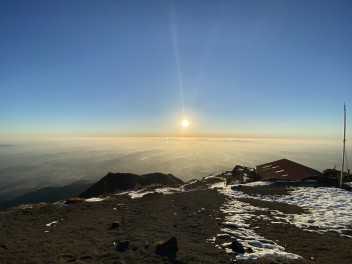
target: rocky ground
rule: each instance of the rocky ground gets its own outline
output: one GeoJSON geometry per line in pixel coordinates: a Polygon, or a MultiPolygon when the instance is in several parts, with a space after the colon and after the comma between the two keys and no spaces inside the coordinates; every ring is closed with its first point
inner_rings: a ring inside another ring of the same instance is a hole
{"type": "MultiPolygon", "coordinates": [[[[295,225],[271,220],[274,211],[289,215],[309,214],[309,210],[281,202],[259,200],[255,196],[264,192],[280,195],[287,195],[289,188],[285,186],[277,186],[239,187],[241,193],[253,196],[229,196],[220,186],[224,183],[221,179],[215,177],[188,184],[182,188],[169,190],[151,188],[137,192],[128,192],[118,195],[111,195],[108,199],[98,202],[77,202],[69,205],[47,204],[25,209],[19,209],[0,214],[0,263],[173,263],[345,263],[352,263],[352,238],[331,231],[319,233],[304,230],[295,225]],[[274,250],[284,248],[290,258],[274,253],[281,251],[262,251],[272,252],[265,257],[253,260],[247,259],[257,252],[261,252],[259,247],[270,248],[270,244],[274,250]],[[255,230],[255,234],[263,239],[248,240],[242,234],[252,235],[244,230],[255,230]],[[228,211],[232,204],[242,205],[241,211],[228,211]],[[252,215],[244,214],[242,209],[247,207],[252,215]],[[242,217],[239,222],[229,220],[238,219],[235,214],[242,217]],[[301,256],[296,259],[291,256],[301,256]]],[[[232,191],[227,187],[226,192],[232,191]]]]}

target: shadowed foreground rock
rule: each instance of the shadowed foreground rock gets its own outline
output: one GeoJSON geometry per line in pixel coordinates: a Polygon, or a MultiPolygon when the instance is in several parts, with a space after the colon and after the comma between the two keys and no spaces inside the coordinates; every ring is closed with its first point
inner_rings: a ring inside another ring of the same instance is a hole
{"type": "Polygon", "coordinates": [[[121,223],[119,221],[115,221],[111,224],[110,229],[110,230],[117,229],[120,225],[121,223]]]}
{"type": "Polygon", "coordinates": [[[178,251],[177,242],[177,241],[176,237],[173,236],[168,240],[158,244],[156,248],[155,253],[162,256],[175,256],[177,251],[178,251]]]}
{"type": "Polygon", "coordinates": [[[124,240],[126,241],[121,241],[117,244],[116,249],[118,252],[122,252],[127,250],[129,246],[130,242],[129,240],[124,240]]]}

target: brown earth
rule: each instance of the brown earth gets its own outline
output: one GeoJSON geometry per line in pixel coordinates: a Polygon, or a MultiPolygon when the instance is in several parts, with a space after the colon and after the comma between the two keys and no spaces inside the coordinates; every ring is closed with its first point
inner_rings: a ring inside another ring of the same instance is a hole
{"type": "MultiPolygon", "coordinates": [[[[52,205],[44,205],[34,208],[22,209],[0,214],[0,263],[233,263],[342,263],[352,263],[352,239],[344,238],[335,233],[319,234],[305,231],[289,224],[274,224],[261,218],[254,218],[247,223],[258,228],[256,232],[266,238],[272,240],[285,247],[288,252],[300,255],[305,259],[298,260],[276,259],[262,259],[250,261],[235,261],[235,255],[226,253],[207,241],[221,232],[224,215],[219,209],[225,201],[225,197],[214,190],[195,190],[186,192],[167,195],[157,194],[150,194],[138,199],[131,199],[126,195],[112,195],[109,199],[102,202],[90,203],[86,202],[70,204],[66,206],[52,205]],[[172,236],[176,237],[178,250],[175,255],[161,256],[155,254],[156,245],[161,241],[168,239],[172,236]],[[120,252],[115,249],[119,241],[131,241],[126,251],[120,252]],[[120,225],[114,229],[109,228],[114,221],[119,221],[120,225]],[[52,221],[59,221],[55,226],[45,226],[52,221]]],[[[259,201],[255,199],[241,199],[241,201],[272,210],[276,210],[286,213],[307,213],[298,207],[290,206],[280,203],[259,201]]],[[[261,187],[251,188],[250,192],[254,194],[256,188],[259,193],[261,187]]],[[[283,193],[287,191],[274,188],[277,192],[283,193]]],[[[221,244],[221,238],[215,242],[221,244]]],[[[258,216],[264,212],[258,211],[258,216]]],[[[264,192],[270,191],[267,187],[264,192]]]]}

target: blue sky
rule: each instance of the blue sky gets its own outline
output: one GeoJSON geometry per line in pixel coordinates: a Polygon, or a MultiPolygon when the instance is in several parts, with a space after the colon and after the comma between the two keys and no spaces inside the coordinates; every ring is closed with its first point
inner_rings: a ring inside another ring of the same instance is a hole
{"type": "Polygon", "coordinates": [[[330,138],[341,137],[343,103],[352,106],[352,5],[351,1],[165,1],[31,1],[1,0],[0,5],[0,135],[87,136],[168,136],[267,137],[330,138]],[[185,132],[179,125],[185,114],[190,121],[190,126],[185,132]]]}

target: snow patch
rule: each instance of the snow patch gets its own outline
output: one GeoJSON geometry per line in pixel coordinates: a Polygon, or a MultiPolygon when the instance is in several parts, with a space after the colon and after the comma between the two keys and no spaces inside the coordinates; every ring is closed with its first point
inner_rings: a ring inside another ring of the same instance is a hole
{"type": "Polygon", "coordinates": [[[237,190],[232,190],[234,197],[241,198],[249,198],[272,202],[279,202],[297,206],[307,210],[310,213],[300,214],[284,214],[278,211],[272,212],[272,217],[280,223],[288,223],[307,230],[322,232],[336,231],[340,233],[348,232],[352,231],[350,228],[352,225],[352,193],[343,189],[331,187],[320,187],[316,188],[312,187],[293,187],[289,195],[249,195],[237,190]]]}
{"type": "Polygon", "coordinates": [[[54,226],[59,223],[57,222],[59,221],[53,221],[45,225],[48,227],[54,226]]]}
{"type": "Polygon", "coordinates": [[[88,199],[84,200],[87,202],[100,202],[105,200],[105,198],[93,197],[88,199]]]}
{"type": "Polygon", "coordinates": [[[186,192],[184,185],[183,186],[177,187],[168,187],[156,188],[153,190],[149,191],[145,188],[139,190],[133,191],[129,191],[121,192],[114,195],[127,195],[134,199],[142,198],[144,196],[148,194],[163,194],[167,195],[168,194],[172,194],[182,192],[186,192]]]}
{"type": "MultiPolygon", "coordinates": [[[[230,186],[228,187],[217,190],[226,195],[228,198],[221,208],[221,210],[225,215],[225,219],[223,223],[223,227],[220,234],[216,235],[219,237],[223,237],[225,233],[235,239],[245,248],[250,249],[254,252],[249,253],[239,254],[235,253],[232,249],[228,248],[231,243],[226,243],[222,244],[222,248],[229,254],[236,254],[236,259],[247,260],[262,258],[282,257],[292,259],[299,259],[301,256],[291,253],[286,252],[284,247],[280,246],[276,242],[266,239],[255,232],[247,222],[253,218],[257,217],[254,213],[254,211],[267,211],[267,209],[253,206],[247,203],[241,202],[237,200],[239,192],[233,191],[230,186]]],[[[263,184],[267,186],[267,183],[263,184]]]]}

